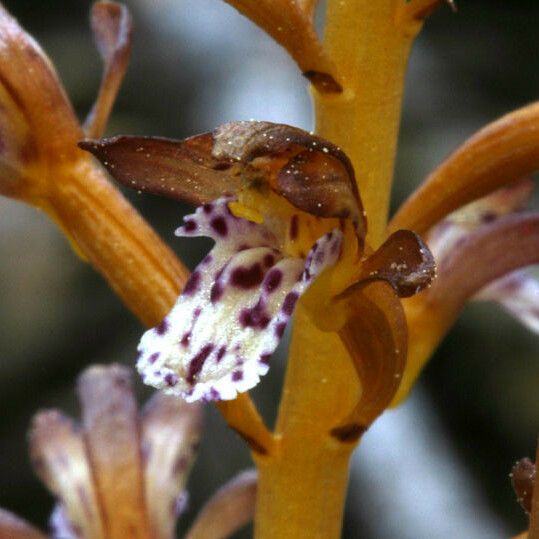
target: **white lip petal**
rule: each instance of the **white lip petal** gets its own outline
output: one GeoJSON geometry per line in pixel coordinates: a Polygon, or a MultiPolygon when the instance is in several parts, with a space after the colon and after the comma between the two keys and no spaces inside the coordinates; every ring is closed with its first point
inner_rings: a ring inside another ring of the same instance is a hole
{"type": "Polygon", "coordinates": [[[342,234],[338,229],[328,233],[314,244],[306,259],[285,257],[279,249],[279,243],[268,227],[233,216],[228,208],[229,199],[223,198],[197,209],[196,213],[186,218],[184,225],[176,233],[183,236],[206,235],[216,240],[216,246],[194,271],[175,307],[159,325],[144,334],[138,347],[139,357],[137,365],[145,383],[183,397],[189,402],[199,400],[226,400],[235,398],[238,392],[244,392],[256,385],[269,368],[268,361],[278,344],[291,317],[297,300],[318,274],[335,263],[340,253],[342,234]]]}

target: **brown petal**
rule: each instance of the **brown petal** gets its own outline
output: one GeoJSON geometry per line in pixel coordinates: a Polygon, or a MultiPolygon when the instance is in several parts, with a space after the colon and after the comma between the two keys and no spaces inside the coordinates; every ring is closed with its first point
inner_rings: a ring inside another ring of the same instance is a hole
{"type": "Polygon", "coordinates": [[[137,409],[131,386],[131,370],[119,365],[89,367],[79,378],[78,388],[82,411],[82,421],[87,451],[102,508],[107,539],[145,539],[149,536],[148,523],[144,495],[142,464],[137,409]]]}
{"type": "Polygon", "coordinates": [[[219,489],[205,505],[187,534],[185,539],[225,539],[251,521],[254,515],[256,496],[257,475],[255,470],[247,470],[238,475],[219,489]]]}
{"type": "Polygon", "coordinates": [[[42,533],[23,520],[19,518],[15,515],[5,510],[0,509],[0,539],[47,539],[47,536],[42,533]]]}
{"type": "Polygon", "coordinates": [[[366,223],[362,205],[357,189],[351,162],[341,149],[327,141],[295,127],[265,122],[232,122],[218,127],[214,131],[179,141],[161,138],[120,136],[98,141],[88,140],[78,143],[80,147],[92,153],[104,164],[115,179],[129,187],[199,205],[223,196],[236,193],[243,187],[269,186],[283,196],[293,205],[302,210],[320,217],[350,218],[355,223],[361,241],[366,233],[366,223]]]}
{"type": "Polygon", "coordinates": [[[81,132],[78,123],[52,65],[38,45],[18,24],[0,4],[0,193],[14,197],[34,200],[39,196],[40,186],[29,181],[30,166],[40,162],[40,158],[45,154],[54,159],[67,160],[77,152],[76,141],[80,138],[81,132]]]}
{"type": "Polygon", "coordinates": [[[351,218],[357,226],[362,237],[367,229],[361,201],[357,189],[353,167],[347,155],[339,148],[328,141],[303,130],[288,125],[265,122],[231,122],[221,126],[213,132],[214,143],[213,155],[250,164],[267,175],[266,181],[280,194],[296,207],[304,211],[320,217],[351,218]],[[272,174],[276,174],[276,179],[271,178],[272,174]]]}
{"type": "Polygon", "coordinates": [[[368,284],[364,289],[354,291],[348,299],[350,303],[351,315],[343,327],[339,330],[339,334],[352,359],[361,383],[362,391],[361,398],[354,411],[337,427],[331,433],[340,440],[354,442],[387,407],[396,393],[405,367],[407,351],[407,332],[405,316],[399,300],[390,286],[384,282],[368,284]]]}
{"type": "Polygon", "coordinates": [[[199,205],[236,192],[241,188],[242,182],[234,166],[231,170],[230,160],[216,160],[211,154],[213,143],[210,133],[181,141],[154,137],[141,137],[119,136],[97,141],[87,140],[79,143],[80,147],[94,154],[102,163],[116,180],[130,188],[184,201],[195,205],[199,205]]]}
{"type": "Polygon", "coordinates": [[[422,234],[447,215],[462,206],[534,172],[539,169],[539,103],[535,103],[511,113],[488,125],[473,136],[458,149],[427,178],[423,184],[402,206],[390,223],[389,230],[408,228],[422,234]]]}
{"type": "Polygon", "coordinates": [[[156,392],[144,409],[142,428],[142,442],[145,476],[145,493],[152,535],[155,539],[167,539],[173,537],[177,514],[176,503],[185,486],[187,479],[198,445],[202,418],[201,414],[202,408],[197,404],[187,404],[182,399],[156,392]]]}
{"type": "MultiPolygon", "coordinates": [[[[434,259],[428,247],[417,234],[408,230],[399,230],[390,236],[379,249],[362,262],[360,275],[357,283],[351,286],[348,291],[365,286],[365,284],[376,280],[386,280],[400,297],[410,297],[430,285],[436,274],[436,267],[434,259]]],[[[345,295],[349,292],[345,291],[345,295]]]]}
{"type": "Polygon", "coordinates": [[[405,397],[423,366],[458,315],[467,300],[489,283],[516,269],[539,262],[539,214],[518,214],[503,217],[482,227],[462,238],[448,254],[438,261],[438,270],[437,277],[430,289],[404,302],[409,330],[409,344],[408,365],[396,402],[405,397]]]}
{"type": "Polygon", "coordinates": [[[132,19],[126,6],[116,3],[104,1],[95,3],[92,7],[91,16],[91,25],[97,47],[104,63],[104,70],[101,85],[97,99],[85,123],[85,132],[88,137],[98,137],[102,135],[115,99],[125,74],[130,56],[131,47],[132,19]]]}
{"type": "Polygon", "coordinates": [[[536,465],[528,458],[523,458],[515,463],[510,474],[512,486],[517,496],[517,500],[527,514],[531,512],[532,499],[534,490],[534,483],[536,475],[536,465]]]}
{"type": "Polygon", "coordinates": [[[30,431],[30,452],[34,467],[37,473],[50,490],[62,501],[73,524],[80,532],[82,536],[98,539],[104,538],[101,516],[90,468],[81,435],[73,421],[57,411],[52,410],[39,413],[34,417],[32,427],[30,431]]]}

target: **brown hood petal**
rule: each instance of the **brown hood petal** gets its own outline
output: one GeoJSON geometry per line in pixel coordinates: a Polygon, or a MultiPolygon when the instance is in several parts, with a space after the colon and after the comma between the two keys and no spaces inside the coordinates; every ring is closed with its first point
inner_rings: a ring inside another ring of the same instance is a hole
{"type": "Polygon", "coordinates": [[[78,385],[79,397],[81,402],[84,437],[96,487],[101,504],[106,535],[107,539],[146,539],[149,535],[147,514],[145,505],[138,417],[131,384],[131,372],[128,368],[118,365],[95,366],[88,369],[80,376],[78,385]]]}
{"type": "Polygon", "coordinates": [[[177,501],[185,487],[188,475],[198,447],[202,417],[202,407],[197,404],[188,404],[181,399],[161,393],[156,393],[145,407],[142,421],[142,448],[144,460],[145,480],[145,493],[153,539],[169,539],[173,537],[177,514],[177,501]]]}
{"type": "Polygon", "coordinates": [[[370,284],[360,290],[355,290],[349,298],[351,314],[344,326],[339,330],[339,334],[351,357],[361,382],[362,392],[360,400],[354,411],[337,427],[333,429],[332,434],[343,441],[355,441],[386,408],[393,398],[399,386],[406,362],[407,348],[407,331],[405,315],[399,299],[388,284],[380,282],[370,284]]]}
{"type": "Polygon", "coordinates": [[[238,475],[219,489],[205,505],[194,522],[185,539],[225,539],[251,521],[254,515],[256,496],[257,474],[255,470],[247,470],[238,475]]]}
{"type": "Polygon", "coordinates": [[[98,96],[94,105],[86,120],[84,130],[87,137],[98,137],[102,135],[115,99],[125,74],[129,60],[131,48],[132,20],[129,12],[126,6],[117,3],[104,1],[95,3],[92,7],[91,16],[91,25],[97,47],[104,63],[104,70],[101,85],[98,96]]]}
{"type": "Polygon", "coordinates": [[[36,529],[26,522],[15,515],[5,510],[0,509],[0,539],[47,539],[47,536],[36,529]]]}
{"type": "Polygon", "coordinates": [[[162,138],[122,136],[99,140],[86,140],[79,143],[80,147],[92,153],[104,164],[115,179],[129,187],[199,205],[239,191],[244,187],[270,187],[299,209],[320,217],[350,218],[356,225],[361,242],[366,234],[366,222],[351,163],[342,150],[329,142],[300,129],[285,125],[265,122],[230,122],[210,132],[180,141],[162,138]]]}
{"type": "Polygon", "coordinates": [[[361,273],[356,284],[352,285],[344,294],[361,287],[372,281],[383,280],[391,285],[399,297],[407,297],[412,296],[431,284],[436,274],[436,265],[433,257],[428,247],[417,234],[408,230],[399,230],[390,236],[379,249],[361,263],[361,273]]]}
{"type": "Polygon", "coordinates": [[[357,189],[353,167],[347,155],[338,147],[328,141],[296,127],[268,122],[240,122],[226,123],[213,131],[214,144],[213,152],[215,156],[233,159],[249,164],[270,176],[277,176],[268,180],[274,189],[297,208],[320,217],[351,218],[357,227],[362,240],[366,232],[366,223],[362,203],[357,189]]]}
{"type": "Polygon", "coordinates": [[[34,417],[29,439],[31,456],[36,472],[47,486],[62,502],[65,507],[71,521],[80,532],[83,537],[90,537],[94,539],[100,539],[105,537],[102,526],[101,516],[90,470],[81,434],[71,419],[56,411],[52,410],[39,413],[34,417]]]}
{"type": "Polygon", "coordinates": [[[438,262],[438,275],[431,288],[404,302],[410,335],[409,344],[408,366],[395,403],[404,398],[418,375],[421,369],[460,312],[467,300],[489,283],[521,267],[539,263],[539,214],[526,214],[522,213],[503,217],[481,227],[461,239],[448,254],[438,262]]]}
{"type": "Polygon", "coordinates": [[[539,169],[539,103],[535,103],[506,115],[482,129],[468,140],[431,174],[420,187],[402,206],[390,223],[389,230],[408,228],[422,234],[446,216],[460,207],[534,172],[539,169]]]}

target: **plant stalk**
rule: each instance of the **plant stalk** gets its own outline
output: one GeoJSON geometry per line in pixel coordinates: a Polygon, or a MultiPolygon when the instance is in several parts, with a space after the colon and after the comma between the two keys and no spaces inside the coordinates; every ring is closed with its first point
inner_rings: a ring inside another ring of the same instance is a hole
{"type": "Polygon", "coordinates": [[[374,248],[382,242],[388,214],[406,68],[411,44],[421,25],[418,21],[399,19],[397,6],[401,0],[329,0],[327,7],[324,45],[330,57],[335,63],[342,78],[344,91],[339,94],[313,92],[317,133],[338,145],[347,153],[353,163],[359,189],[367,215],[369,230],[368,240],[374,248]]]}
{"type": "MultiPolygon", "coordinates": [[[[350,358],[337,334],[324,332],[316,327],[300,300],[296,313],[289,354],[288,367],[275,433],[277,442],[272,453],[255,456],[259,471],[259,479],[255,529],[255,539],[336,539],[340,538],[348,475],[349,458],[357,442],[337,440],[329,432],[347,416],[359,400],[361,388],[350,358]]],[[[341,146],[353,162],[370,229],[369,240],[373,246],[381,243],[386,226],[406,66],[411,44],[420,26],[419,22],[398,19],[397,0],[328,0],[325,46],[343,78],[344,90],[341,94],[323,94],[313,91],[318,134],[341,146]]]]}

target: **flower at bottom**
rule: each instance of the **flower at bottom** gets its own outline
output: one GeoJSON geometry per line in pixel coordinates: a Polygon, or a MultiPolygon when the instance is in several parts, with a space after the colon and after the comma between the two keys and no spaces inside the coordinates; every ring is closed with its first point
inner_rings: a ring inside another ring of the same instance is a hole
{"type": "MultiPolygon", "coordinates": [[[[52,531],[50,537],[57,539],[170,539],[175,536],[176,519],[185,504],[185,485],[198,445],[201,422],[201,406],[186,403],[179,399],[162,394],[154,395],[139,415],[132,390],[130,370],[119,365],[89,367],[80,377],[78,388],[82,411],[81,427],[57,410],[40,411],[34,418],[30,434],[31,457],[36,471],[58,500],[50,521],[52,531]]],[[[232,531],[249,520],[252,510],[245,501],[246,491],[253,499],[254,477],[250,474],[228,488],[229,505],[240,504],[244,514],[226,514],[226,509],[220,508],[210,516],[226,530],[232,531]]],[[[0,539],[44,539],[45,535],[6,511],[0,511],[0,539]]],[[[199,528],[207,527],[207,517],[198,523],[199,528]]]]}

